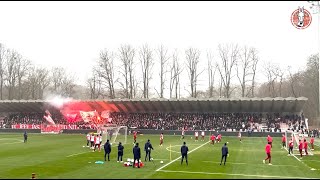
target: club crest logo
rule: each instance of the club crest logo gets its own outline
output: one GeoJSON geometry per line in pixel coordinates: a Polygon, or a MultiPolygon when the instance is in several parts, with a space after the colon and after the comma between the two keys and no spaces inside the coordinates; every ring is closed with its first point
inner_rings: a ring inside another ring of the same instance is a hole
{"type": "Polygon", "coordinates": [[[303,29],[307,28],[311,24],[312,18],[312,17],[309,11],[305,9],[303,8],[305,7],[298,7],[298,9],[297,9],[292,13],[291,17],[291,21],[292,25],[298,29],[303,29]]]}

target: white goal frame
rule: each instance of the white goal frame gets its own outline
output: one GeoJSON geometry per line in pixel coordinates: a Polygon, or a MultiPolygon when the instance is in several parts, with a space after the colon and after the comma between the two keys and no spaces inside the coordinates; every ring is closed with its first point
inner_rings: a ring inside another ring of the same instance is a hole
{"type": "Polygon", "coordinates": [[[107,140],[108,138],[110,141],[110,143],[119,143],[118,139],[117,138],[119,134],[120,129],[124,129],[124,141],[120,142],[123,144],[126,144],[127,142],[128,131],[128,127],[126,126],[119,126],[112,124],[104,124],[97,129],[97,133],[102,134],[102,143],[104,144],[107,140]],[[109,133],[112,132],[111,139],[110,138],[109,133]]]}
{"type": "MultiPolygon", "coordinates": [[[[306,138],[309,143],[308,139],[303,135],[305,134],[300,134],[299,132],[295,132],[291,130],[287,130],[285,131],[286,143],[286,149],[288,150],[290,138],[291,139],[292,137],[294,145],[293,151],[293,155],[300,155],[298,147],[299,147],[299,140],[305,138],[306,138]],[[297,153],[294,152],[296,151],[297,153]]],[[[315,155],[312,152],[311,148],[310,147],[310,142],[308,145],[308,155],[315,155]]],[[[303,155],[306,155],[305,152],[304,148],[303,151],[303,155]]]]}

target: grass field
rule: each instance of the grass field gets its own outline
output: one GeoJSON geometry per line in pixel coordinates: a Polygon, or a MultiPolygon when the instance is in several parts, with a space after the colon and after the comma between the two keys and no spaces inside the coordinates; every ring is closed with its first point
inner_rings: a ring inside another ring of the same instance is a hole
{"type": "MultiPolygon", "coordinates": [[[[0,178],[4,179],[13,178],[31,178],[31,173],[36,173],[36,178],[40,179],[49,178],[162,178],[197,178],[201,179],[206,178],[255,178],[290,178],[294,179],[303,178],[320,178],[320,169],[319,146],[315,147],[314,156],[303,157],[301,160],[293,156],[287,156],[287,150],[281,149],[280,138],[274,138],[272,153],[272,165],[263,164],[262,161],[265,157],[264,147],[266,142],[266,138],[244,137],[242,143],[235,137],[223,137],[222,143],[212,145],[208,143],[209,136],[205,141],[195,142],[190,136],[185,139],[189,148],[189,167],[186,164],[180,165],[179,152],[182,142],[179,136],[165,136],[165,145],[159,148],[159,135],[141,135],[137,137],[141,148],[148,138],[155,148],[151,155],[154,159],[154,164],[151,162],[146,162],[143,168],[124,167],[123,164],[116,162],[116,146],[114,143],[111,154],[111,161],[103,164],[95,164],[95,161],[103,160],[104,152],[93,152],[82,145],[85,145],[85,134],[69,135],[63,134],[57,135],[29,134],[28,143],[23,143],[23,134],[0,134],[0,178]],[[226,166],[220,166],[221,148],[224,142],[229,142],[228,146],[230,155],[227,160],[226,166]],[[171,162],[169,149],[171,143],[171,162]],[[161,165],[160,161],[165,161],[161,165]]],[[[124,159],[132,158],[132,137],[128,136],[129,144],[124,145],[125,148],[124,159]]],[[[145,154],[142,150],[143,161],[145,154]]]]}

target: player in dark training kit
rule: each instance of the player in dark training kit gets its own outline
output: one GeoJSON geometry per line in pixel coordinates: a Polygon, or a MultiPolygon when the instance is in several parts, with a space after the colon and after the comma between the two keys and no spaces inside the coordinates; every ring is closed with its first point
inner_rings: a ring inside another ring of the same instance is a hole
{"type": "Polygon", "coordinates": [[[145,161],[147,161],[147,156],[150,162],[151,159],[151,148],[153,151],[152,143],[151,145],[149,138],[146,144],[145,142],[145,146],[144,149],[146,152],[145,161]]]}
{"type": "Polygon", "coordinates": [[[189,150],[187,146],[186,147],[186,142],[183,142],[183,145],[181,147],[181,157],[182,155],[181,162],[181,166],[185,157],[186,160],[186,164],[188,165],[188,159],[187,155],[189,150]]]}
{"type": "Polygon", "coordinates": [[[105,162],[106,160],[106,155],[108,155],[108,161],[110,161],[111,146],[109,142],[109,140],[107,140],[107,141],[104,145],[104,152],[105,150],[104,158],[105,162]]]}
{"type": "Polygon", "coordinates": [[[123,147],[121,142],[119,142],[118,149],[118,153],[117,162],[121,161],[122,163],[123,161],[122,159],[123,155],[123,151],[124,147],[123,147]]]}
{"type": "Polygon", "coordinates": [[[228,154],[228,150],[227,143],[225,143],[224,146],[223,145],[221,152],[222,150],[222,156],[220,166],[222,164],[223,158],[224,160],[224,165],[225,165],[228,154]]]}
{"type": "Polygon", "coordinates": [[[138,144],[137,142],[133,149],[134,160],[133,169],[135,166],[135,162],[139,162],[136,164],[138,164],[138,168],[140,168],[140,164],[139,161],[141,157],[141,150],[139,146],[139,142],[138,144]]]}
{"type": "Polygon", "coordinates": [[[26,130],[24,133],[24,143],[28,142],[27,141],[28,136],[26,130]]]}

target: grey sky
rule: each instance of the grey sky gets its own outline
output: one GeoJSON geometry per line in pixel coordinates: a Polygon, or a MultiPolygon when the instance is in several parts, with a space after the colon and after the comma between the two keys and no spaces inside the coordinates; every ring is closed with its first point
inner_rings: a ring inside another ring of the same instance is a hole
{"type": "MultiPolygon", "coordinates": [[[[201,52],[201,68],[205,68],[207,62],[206,55],[206,50],[212,50],[216,55],[218,43],[236,43],[255,47],[259,52],[260,61],[270,61],[278,64],[283,67],[291,65],[295,71],[304,66],[309,55],[317,53],[318,43],[318,20],[317,15],[313,14],[312,24],[306,29],[299,30],[292,26],[290,19],[291,13],[301,5],[311,12],[309,3],[305,1],[280,2],[276,1],[272,2],[182,2],[63,2],[0,2],[0,15],[1,19],[0,34],[0,42],[5,44],[7,48],[14,48],[24,56],[39,65],[50,66],[67,66],[70,72],[76,72],[80,84],[83,84],[90,73],[92,65],[99,55],[100,50],[105,49],[117,50],[121,44],[130,44],[137,48],[147,42],[153,49],[162,44],[169,48],[170,52],[176,48],[180,51],[180,59],[185,60],[184,50],[189,47],[199,48],[201,52]]],[[[261,71],[258,76],[259,81],[265,80],[261,71]]],[[[201,81],[203,88],[207,85],[207,81],[201,81]]],[[[200,79],[206,79],[205,71],[200,79]]],[[[156,86],[159,82],[153,82],[150,86],[156,86]]],[[[187,83],[187,77],[182,83],[187,83]]],[[[155,76],[159,72],[154,72],[155,76]]]]}

